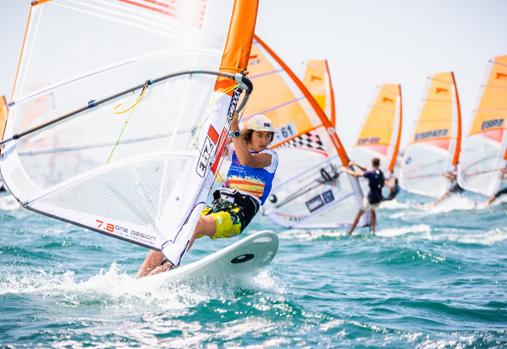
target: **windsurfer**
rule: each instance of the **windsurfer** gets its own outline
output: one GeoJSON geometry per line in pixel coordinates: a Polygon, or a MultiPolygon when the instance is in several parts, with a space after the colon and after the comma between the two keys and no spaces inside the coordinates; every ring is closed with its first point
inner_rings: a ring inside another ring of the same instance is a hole
{"type": "Polygon", "coordinates": [[[439,198],[433,203],[433,207],[439,204],[446,199],[452,194],[459,194],[464,192],[464,190],[459,184],[457,180],[456,168],[452,170],[444,173],[442,175],[449,180],[450,184],[448,190],[439,198]]]}
{"type": "MultiPolygon", "coordinates": [[[[488,199],[487,204],[490,205],[499,197],[505,194],[507,194],[507,187],[505,187],[499,190],[493,195],[488,199]]],[[[507,163],[506,166],[500,170],[501,181],[507,178],[507,163]]]]}
{"type": "Polygon", "coordinates": [[[387,187],[389,191],[387,196],[383,196],[383,201],[389,201],[394,199],[398,194],[400,190],[399,184],[399,180],[393,175],[392,175],[387,179],[385,181],[385,187],[387,187]]]}
{"type": "Polygon", "coordinates": [[[357,166],[360,170],[353,170],[348,168],[344,168],[345,172],[355,177],[365,177],[368,181],[369,190],[367,195],[363,199],[363,205],[359,210],[348,232],[349,235],[351,235],[365,211],[370,210],[371,212],[371,216],[370,231],[375,235],[376,221],[376,209],[383,199],[382,194],[382,189],[385,181],[383,173],[380,169],[380,158],[373,158],[371,162],[372,167],[370,171],[353,162],[349,162],[351,166],[357,166]]]}
{"type": "MultiPolygon", "coordinates": [[[[188,248],[192,246],[193,241],[197,238],[207,236],[213,239],[233,237],[241,233],[256,214],[269,195],[276,169],[278,165],[278,158],[276,152],[267,148],[274,138],[274,130],[271,120],[263,115],[256,115],[246,121],[244,130],[240,132],[237,113],[235,113],[232,121],[230,134],[232,141],[224,154],[230,158],[231,164],[223,187],[214,192],[212,203],[201,212],[201,216],[196,226],[188,248]]],[[[140,268],[137,277],[141,277],[156,274],[170,269],[174,267],[164,256],[160,251],[151,250],[140,268]]]]}

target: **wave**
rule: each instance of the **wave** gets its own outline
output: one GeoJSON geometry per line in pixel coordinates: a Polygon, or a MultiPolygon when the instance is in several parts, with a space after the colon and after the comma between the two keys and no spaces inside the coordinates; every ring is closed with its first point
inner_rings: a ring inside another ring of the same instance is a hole
{"type": "Polygon", "coordinates": [[[154,306],[164,309],[175,309],[184,308],[213,299],[234,298],[234,292],[239,288],[244,288],[259,291],[267,290],[281,294],[283,290],[267,269],[257,274],[240,278],[224,275],[204,280],[160,284],[145,282],[148,278],[138,279],[122,271],[114,262],[108,270],[103,270],[81,282],[72,271],[61,273],[53,273],[39,269],[30,274],[8,274],[0,277],[0,297],[9,294],[42,296],[46,299],[52,299],[56,302],[72,306],[79,306],[96,304],[114,308],[133,308],[146,310],[146,306],[154,306]]]}

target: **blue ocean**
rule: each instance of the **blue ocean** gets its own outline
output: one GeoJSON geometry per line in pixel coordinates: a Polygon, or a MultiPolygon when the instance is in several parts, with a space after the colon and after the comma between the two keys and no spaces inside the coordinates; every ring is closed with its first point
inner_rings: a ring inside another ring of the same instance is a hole
{"type": "MultiPolygon", "coordinates": [[[[243,235],[266,229],[273,229],[280,237],[280,250],[268,268],[244,280],[229,280],[226,275],[205,284],[164,285],[156,289],[141,289],[134,276],[146,253],[146,249],[31,212],[18,207],[9,196],[0,197],[0,348],[153,348],[157,347],[178,348],[365,348],[376,347],[399,348],[506,348],[507,342],[507,203],[498,204],[488,209],[474,203],[478,198],[468,194],[451,198],[436,208],[424,203],[424,198],[401,192],[396,201],[385,203],[379,210],[377,235],[373,236],[365,229],[360,229],[351,237],[346,236],[345,230],[287,230],[258,215],[243,235]]],[[[198,259],[231,243],[236,239],[219,241],[200,239],[186,258],[185,263],[198,259]]]]}

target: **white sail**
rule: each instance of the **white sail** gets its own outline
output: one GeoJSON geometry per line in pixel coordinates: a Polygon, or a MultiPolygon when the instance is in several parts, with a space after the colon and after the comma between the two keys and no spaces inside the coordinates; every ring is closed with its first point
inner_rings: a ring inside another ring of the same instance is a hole
{"type": "Polygon", "coordinates": [[[507,56],[498,56],[491,60],[481,97],[468,134],[463,141],[462,155],[460,161],[458,180],[461,186],[470,191],[487,196],[493,195],[498,190],[507,183],[502,183],[500,171],[507,163],[507,138],[506,134],[507,106],[507,56]]]}
{"type": "Polygon", "coordinates": [[[33,2],[30,14],[3,142],[5,146],[0,169],[8,188],[24,207],[69,222],[121,239],[155,249],[165,248],[193,229],[214,178],[210,167],[221,148],[241,91],[245,87],[234,80],[234,74],[246,69],[257,9],[257,1],[212,0],[206,1],[56,0],[33,2]]]}
{"type": "Polygon", "coordinates": [[[411,143],[405,147],[403,165],[400,175],[400,185],[407,191],[422,195],[439,198],[449,189],[450,181],[443,175],[447,172],[455,170],[458,163],[461,143],[461,115],[458,95],[453,72],[434,74],[429,80],[426,90],[426,94],[421,112],[419,116],[411,143]]]}

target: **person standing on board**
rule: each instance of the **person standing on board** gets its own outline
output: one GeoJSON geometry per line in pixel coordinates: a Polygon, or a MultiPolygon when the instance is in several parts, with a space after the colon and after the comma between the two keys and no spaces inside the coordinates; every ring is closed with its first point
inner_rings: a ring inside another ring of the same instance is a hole
{"type": "Polygon", "coordinates": [[[442,174],[444,177],[448,179],[450,183],[449,185],[449,189],[439,198],[433,203],[433,206],[436,206],[446,199],[452,194],[459,194],[464,192],[464,190],[459,184],[457,180],[456,168],[452,170],[442,174]]]}
{"type": "MultiPolygon", "coordinates": [[[[490,205],[499,197],[505,194],[507,194],[507,187],[505,187],[499,190],[493,195],[488,199],[487,204],[490,205]]],[[[500,169],[500,172],[501,180],[503,180],[507,178],[507,163],[504,168],[500,169]]]]}
{"type": "Polygon", "coordinates": [[[373,158],[371,161],[372,169],[368,171],[368,170],[353,162],[349,162],[351,166],[356,165],[360,170],[352,170],[345,167],[344,171],[349,174],[356,177],[363,177],[367,179],[369,188],[368,194],[363,199],[363,205],[359,210],[347,234],[351,235],[365,211],[370,210],[371,212],[371,218],[370,231],[375,235],[376,221],[376,209],[383,200],[382,191],[385,181],[384,175],[380,168],[380,158],[373,158]]]}
{"type": "MultiPolygon", "coordinates": [[[[229,134],[232,140],[224,155],[229,157],[231,164],[225,181],[222,187],[214,192],[212,203],[201,212],[201,216],[196,226],[191,240],[188,249],[192,246],[194,239],[207,236],[213,239],[234,237],[242,232],[248,225],[270,193],[274,176],[278,165],[278,157],[276,152],[267,148],[274,138],[274,130],[271,120],[263,115],[256,115],[245,122],[245,129],[240,132],[237,113],[235,113],[232,122],[229,134]]],[[[162,252],[151,249],[140,268],[137,277],[142,277],[159,273],[174,268],[173,264],[166,259],[162,252]]]]}

